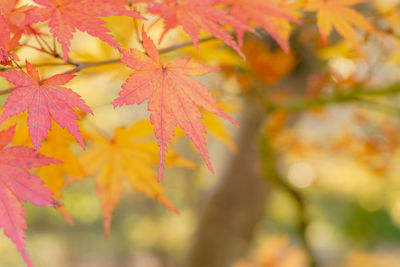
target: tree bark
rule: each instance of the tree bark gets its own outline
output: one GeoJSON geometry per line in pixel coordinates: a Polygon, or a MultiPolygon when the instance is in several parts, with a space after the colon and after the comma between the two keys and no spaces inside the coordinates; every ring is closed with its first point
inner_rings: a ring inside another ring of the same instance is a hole
{"type": "Polygon", "coordinates": [[[192,267],[221,267],[230,266],[239,257],[243,255],[252,237],[253,230],[262,217],[264,212],[265,203],[268,195],[267,185],[264,179],[257,149],[257,140],[260,127],[265,117],[265,112],[248,103],[243,113],[244,118],[241,124],[241,131],[239,135],[238,146],[240,152],[232,158],[229,168],[206,203],[198,225],[197,231],[185,266],[192,267]]]}

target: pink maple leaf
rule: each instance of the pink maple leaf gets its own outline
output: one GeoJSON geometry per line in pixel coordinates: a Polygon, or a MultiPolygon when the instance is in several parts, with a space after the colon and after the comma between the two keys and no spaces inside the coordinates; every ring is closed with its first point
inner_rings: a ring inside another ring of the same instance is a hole
{"type": "MultiPolygon", "coordinates": [[[[262,27],[281,47],[287,54],[290,49],[287,38],[280,33],[279,24],[275,23],[274,18],[278,18],[287,20],[298,24],[302,24],[302,22],[295,18],[284,10],[284,8],[278,3],[268,0],[219,0],[222,3],[231,5],[230,14],[242,23],[247,24],[249,20],[252,20],[262,27]]],[[[239,27],[235,27],[238,35],[239,44],[242,45],[245,30],[239,27]]]]}
{"type": "Polygon", "coordinates": [[[102,40],[112,46],[119,49],[118,43],[112,36],[108,28],[103,25],[106,22],[97,16],[128,15],[139,18],[143,18],[140,14],[132,10],[128,10],[124,8],[125,3],[120,0],[115,1],[107,0],[33,0],[44,7],[36,7],[30,11],[25,23],[30,24],[38,22],[43,22],[49,20],[49,25],[50,31],[57,40],[62,46],[64,62],[67,60],[71,40],[75,31],[78,30],[85,32],[102,40]]]}
{"type": "Polygon", "coordinates": [[[18,60],[18,56],[12,52],[19,44],[19,40],[21,36],[22,32],[23,31],[17,31],[19,32],[13,34],[6,20],[3,15],[2,16],[0,12],[0,30],[1,28],[0,35],[0,64],[3,65],[10,65],[12,64],[12,60],[18,60]]]}
{"type": "Polygon", "coordinates": [[[123,85],[118,97],[113,102],[114,107],[133,104],[139,104],[146,100],[149,100],[148,109],[151,113],[151,122],[154,126],[154,132],[160,147],[160,162],[158,178],[161,179],[164,167],[165,155],[168,145],[171,141],[171,137],[174,133],[175,127],[179,125],[185,133],[192,141],[203,157],[210,171],[213,171],[211,165],[206,147],[206,140],[204,136],[206,130],[201,121],[202,116],[199,107],[218,115],[228,120],[235,125],[238,126],[236,122],[219,108],[216,101],[205,86],[190,77],[203,75],[216,70],[201,64],[193,62],[188,58],[182,58],[165,65],[162,62],[157,49],[152,40],[142,30],[143,45],[148,55],[135,49],[124,51],[121,61],[131,68],[139,72],[132,73],[123,85]]]}
{"type": "Polygon", "coordinates": [[[17,86],[9,96],[4,106],[4,110],[0,117],[0,124],[7,118],[28,110],[28,118],[27,123],[29,127],[29,133],[32,138],[32,143],[36,149],[41,145],[43,137],[47,138],[47,131],[51,129],[51,118],[62,127],[65,127],[71,134],[75,136],[78,142],[84,147],[84,143],[77,124],[74,120],[78,120],[79,116],[74,111],[73,107],[92,113],[91,109],[85,103],[78,94],[70,89],[59,86],[68,82],[76,76],[69,74],[58,74],[41,81],[38,72],[30,63],[26,61],[26,65],[27,73],[20,70],[10,70],[6,72],[0,73],[0,75],[17,86]]]}
{"type": "Polygon", "coordinates": [[[205,30],[217,38],[223,41],[244,57],[238,45],[234,40],[233,36],[229,34],[228,30],[221,25],[229,25],[244,31],[249,29],[249,27],[228,14],[225,10],[220,9],[216,7],[217,1],[215,0],[204,0],[200,1],[196,0],[163,0],[162,3],[149,3],[149,11],[155,14],[158,14],[165,20],[164,25],[164,31],[160,40],[160,42],[166,33],[179,25],[181,25],[186,33],[190,36],[196,48],[198,48],[199,35],[201,30],[205,30]]]}
{"type": "Polygon", "coordinates": [[[25,231],[27,227],[24,217],[26,213],[20,201],[27,201],[38,206],[54,206],[58,203],[53,199],[51,190],[43,185],[43,181],[37,176],[29,172],[29,169],[46,165],[62,163],[60,161],[46,157],[37,153],[34,149],[23,146],[6,147],[11,141],[14,135],[15,126],[4,131],[0,131],[0,227],[3,228],[5,235],[13,241],[29,267],[33,266],[25,247],[25,231]]]}

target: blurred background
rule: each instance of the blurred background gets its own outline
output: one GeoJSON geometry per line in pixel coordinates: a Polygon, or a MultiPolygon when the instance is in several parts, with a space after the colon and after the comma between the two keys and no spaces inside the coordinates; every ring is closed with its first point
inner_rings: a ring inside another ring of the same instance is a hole
{"type": "MultiPolygon", "coordinates": [[[[359,37],[366,60],[337,34],[333,34],[329,46],[323,46],[313,17],[303,17],[305,26],[292,29],[291,53],[286,55],[262,29],[245,36],[243,51],[246,56],[246,62],[220,41],[211,40],[201,43],[198,51],[191,45],[162,55],[165,62],[189,55],[199,62],[218,67],[222,70],[198,79],[211,90],[222,108],[241,124],[238,129],[213,115],[204,113],[204,123],[208,129],[208,147],[215,174],[211,174],[194,148],[178,129],[169,162],[161,184],[169,200],[179,211],[178,216],[151,198],[155,198],[168,207],[167,200],[152,196],[139,186],[122,182],[124,192],[114,212],[109,237],[104,235],[102,206],[96,186],[98,171],[88,170],[83,150],[66,137],[49,137],[42,153],[50,155],[65,148],[74,162],[56,170],[37,170],[46,183],[59,188],[64,204],[64,211],[27,205],[27,247],[33,261],[38,267],[224,267],[304,267],[308,266],[377,267],[400,267],[400,170],[399,121],[400,67],[399,40],[396,36],[400,31],[399,1],[377,0],[361,5],[359,9],[386,37],[360,32],[359,37]]],[[[157,169],[157,159],[150,125],[140,123],[149,116],[145,104],[114,109],[110,103],[117,96],[121,85],[132,71],[118,63],[83,70],[68,86],[80,94],[94,111],[94,116],[83,114],[81,126],[88,142],[87,151],[95,151],[97,136],[117,140],[117,129],[134,129],[126,132],[136,138],[148,137],[153,144],[148,146],[149,162],[131,161],[138,168],[157,169]]],[[[72,41],[71,58],[76,62],[94,62],[119,57],[118,52],[98,40],[83,33],[77,33],[72,41]]],[[[133,47],[141,50],[132,18],[106,18],[107,25],[124,48],[133,47]]],[[[26,266],[13,243],[0,234],[0,266],[26,266]]],[[[23,46],[17,53],[20,58],[28,58],[36,64],[60,61],[23,46]]],[[[22,116],[6,122],[2,127],[18,122],[17,135],[13,143],[27,144],[28,139],[22,116]]],[[[160,48],[189,40],[186,35],[177,30],[168,34],[160,48]]],[[[43,78],[67,70],[72,66],[41,66],[40,72],[43,78]]],[[[150,37],[157,39],[162,30],[162,23],[156,23],[151,29],[150,37]]],[[[294,15],[304,1],[288,1],[294,15]]],[[[11,86],[1,79],[0,89],[11,86]]],[[[49,31],[44,24],[39,30],[49,31]]],[[[67,155],[62,153],[58,158],[64,159],[67,155]]],[[[0,96],[4,104],[6,96],[0,96]]]]}

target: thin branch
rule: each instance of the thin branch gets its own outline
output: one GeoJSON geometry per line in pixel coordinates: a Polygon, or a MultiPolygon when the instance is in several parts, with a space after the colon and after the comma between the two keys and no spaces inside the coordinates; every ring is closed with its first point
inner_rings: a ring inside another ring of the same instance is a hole
{"type": "Polygon", "coordinates": [[[38,35],[38,38],[44,43],[47,48],[48,50],[49,48],[49,52],[54,53],[54,51],[53,50],[43,37],[40,35],[38,35]]]}
{"type": "Polygon", "coordinates": [[[362,98],[364,99],[360,99],[361,108],[366,108],[367,110],[371,109],[375,110],[379,112],[383,112],[386,114],[394,115],[396,117],[394,118],[400,119],[399,114],[400,116],[400,108],[399,108],[395,106],[389,105],[375,101],[362,98]]]}
{"type": "Polygon", "coordinates": [[[57,51],[56,40],[54,36],[53,37],[53,48],[54,54],[58,54],[57,51]]]}
{"type": "Polygon", "coordinates": [[[282,110],[294,113],[312,109],[314,108],[326,106],[331,104],[356,102],[362,103],[363,101],[367,101],[367,97],[373,97],[388,96],[393,95],[400,94],[400,82],[393,85],[385,88],[364,89],[360,88],[354,88],[348,92],[335,94],[331,96],[326,97],[322,97],[311,99],[304,99],[293,101],[288,103],[284,103],[275,105],[269,105],[266,112],[282,110]]]}
{"type": "MultiPolygon", "coordinates": [[[[39,67],[56,66],[67,66],[71,65],[78,66],[79,64],[70,59],[69,59],[65,62],[49,62],[34,64],[35,67],[39,67]]],[[[23,44],[20,46],[24,46],[35,50],[39,52],[44,53],[57,59],[62,59],[62,58],[59,54],[55,52],[55,53],[50,52],[41,48],[36,47],[28,44],[23,44]]],[[[2,67],[1,66],[0,71],[5,71],[9,70],[26,68],[26,65],[19,65],[15,62],[16,66],[6,67],[2,67]]]]}
{"type": "MultiPolygon", "coordinates": [[[[159,53],[162,54],[170,52],[185,47],[192,45],[193,43],[192,41],[188,41],[186,42],[170,46],[159,50],[159,53]]],[[[214,36],[210,36],[205,38],[199,39],[198,43],[201,43],[209,41],[216,39],[214,36]]]]}
{"type": "Polygon", "coordinates": [[[10,93],[15,89],[19,87],[15,86],[13,87],[12,87],[5,89],[1,91],[0,90],[0,95],[2,95],[10,93]]]}
{"type": "Polygon", "coordinates": [[[15,64],[18,69],[22,70],[21,66],[20,66],[12,56],[8,57],[12,60],[11,61],[15,64]]]}
{"type": "MultiPolygon", "coordinates": [[[[46,50],[42,48],[40,48],[27,44],[23,44],[20,46],[24,46],[35,50],[39,52],[44,53],[57,59],[62,59],[62,57],[55,51],[51,52],[46,50]]],[[[70,63],[68,60],[67,63],[70,63]]]]}
{"type": "MultiPolygon", "coordinates": [[[[314,108],[336,103],[351,102],[361,102],[360,98],[367,97],[371,97],[393,95],[400,93],[400,84],[395,84],[386,88],[381,88],[366,90],[362,88],[355,88],[349,92],[336,94],[332,96],[296,101],[289,103],[285,103],[277,105],[269,105],[266,111],[267,113],[278,110],[283,110],[291,112],[300,112],[314,108]]],[[[73,69],[66,71],[60,74],[73,74],[85,69],[112,64],[120,62],[120,58],[94,62],[75,62],[69,59],[67,62],[55,63],[54,62],[37,64],[35,67],[76,65],[73,69]]],[[[168,53],[193,44],[192,40],[182,43],[169,46],[158,50],[160,54],[168,53]]],[[[11,87],[0,91],[0,95],[8,94],[18,87],[11,87]]],[[[217,39],[213,35],[199,40],[198,43],[202,43],[217,39]]],[[[61,57],[57,54],[53,54],[54,57],[59,58],[61,57]]],[[[48,78],[41,80],[43,81],[48,78]]]]}
{"type": "MultiPolygon", "coordinates": [[[[47,62],[43,63],[39,63],[34,65],[34,67],[40,67],[57,66],[67,66],[74,65],[76,64],[61,62],[47,62]]],[[[0,67],[0,72],[2,72],[10,70],[19,69],[18,67],[14,66],[12,67],[7,67],[9,68],[4,67],[0,67]]],[[[26,68],[26,67],[25,63],[24,65],[20,65],[20,66],[22,69],[26,68]]]]}
{"type": "Polygon", "coordinates": [[[36,34],[34,34],[34,37],[37,42],[41,48],[41,49],[45,51],[45,48],[36,34]]]}
{"type": "MultiPolygon", "coordinates": [[[[73,69],[66,71],[60,74],[71,74],[76,73],[84,69],[92,68],[94,67],[112,64],[120,62],[120,58],[111,59],[102,61],[92,62],[75,62],[69,59],[67,62],[57,63],[51,62],[34,65],[35,67],[56,66],[61,66],[76,65],[73,69]]],[[[163,49],[159,49],[159,54],[163,54],[180,49],[181,48],[186,47],[192,45],[192,41],[187,41],[189,42],[185,42],[178,44],[172,45],[163,49]]],[[[8,94],[18,87],[11,87],[0,91],[0,95],[8,94]]],[[[203,38],[198,41],[198,43],[201,43],[216,39],[213,35],[209,37],[203,38]]],[[[6,70],[15,69],[13,68],[8,68],[4,69],[0,69],[2,71],[6,70]]],[[[57,58],[60,57],[56,54],[51,54],[57,58]]],[[[47,79],[47,78],[41,80],[41,82],[47,79]]],[[[20,66],[23,68],[24,66],[20,66]]]]}
{"type": "Polygon", "coordinates": [[[35,46],[27,44],[21,44],[21,47],[26,46],[24,47],[28,47],[37,51],[40,52],[52,55],[54,54],[51,54],[51,53],[47,51],[42,49],[43,48],[39,48],[35,46]]]}

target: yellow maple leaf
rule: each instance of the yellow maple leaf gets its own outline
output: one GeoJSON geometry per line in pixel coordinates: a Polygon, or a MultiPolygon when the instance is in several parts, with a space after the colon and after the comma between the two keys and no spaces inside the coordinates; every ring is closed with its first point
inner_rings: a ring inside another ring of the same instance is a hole
{"type": "Polygon", "coordinates": [[[49,134],[47,139],[43,143],[40,149],[40,152],[48,156],[62,160],[64,164],[53,165],[47,166],[44,168],[39,169],[39,174],[43,179],[48,187],[50,187],[56,197],[61,199],[61,193],[65,184],[63,176],[70,176],[85,177],[86,175],[85,171],[71,147],[71,145],[75,143],[75,139],[59,126],[54,123],[52,125],[52,130],[49,134]]]}
{"type": "MultiPolygon", "coordinates": [[[[292,2],[288,2],[285,0],[279,0],[277,1],[276,1],[284,11],[293,16],[294,18],[299,19],[303,16],[302,12],[300,12],[300,9],[304,8],[305,2],[305,0],[301,0],[292,2]]],[[[289,40],[293,27],[292,23],[286,19],[277,17],[273,17],[272,19],[279,33],[279,35],[287,41],[289,40]]]]}
{"type": "Polygon", "coordinates": [[[359,13],[350,7],[357,4],[366,2],[368,0],[309,0],[306,6],[306,10],[317,12],[317,22],[323,42],[327,45],[327,40],[334,26],[337,32],[350,42],[355,49],[364,57],[365,57],[362,51],[353,26],[363,29],[368,32],[380,34],[368,20],[359,13]]]}
{"type": "MultiPolygon", "coordinates": [[[[203,122],[207,127],[209,133],[229,148],[234,153],[238,152],[238,148],[233,138],[223,121],[218,117],[213,114],[207,112],[203,112],[203,122]]],[[[233,113],[238,112],[239,107],[233,104],[221,101],[217,104],[226,112],[233,113]]]]}
{"type": "MultiPolygon", "coordinates": [[[[14,125],[16,125],[16,131],[12,141],[13,141],[14,144],[19,145],[32,146],[31,141],[31,139],[29,135],[27,123],[27,113],[25,112],[20,114],[19,114],[9,118],[3,122],[0,126],[0,130],[4,130],[14,125]]],[[[4,109],[0,109],[1,113],[4,109]]]]}
{"type": "MultiPolygon", "coordinates": [[[[163,186],[157,182],[157,174],[153,168],[157,166],[158,162],[158,148],[156,143],[153,138],[152,126],[148,120],[142,120],[132,125],[128,128],[121,127],[116,129],[113,138],[109,138],[99,133],[92,132],[88,133],[88,137],[91,143],[81,156],[81,161],[88,174],[95,177],[97,188],[97,194],[101,201],[101,205],[103,210],[105,234],[109,235],[113,211],[120,201],[120,196],[123,191],[123,184],[125,180],[129,183],[131,187],[149,197],[157,200],[173,212],[177,213],[177,210],[165,194],[163,186]]],[[[180,166],[192,168],[196,166],[195,164],[178,156],[171,152],[167,157],[167,165],[180,166]]]]}
{"type": "MultiPolygon", "coordinates": [[[[206,137],[212,136],[221,142],[227,147],[234,153],[238,153],[238,148],[232,136],[223,120],[214,114],[204,111],[202,113],[203,118],[202,119],[203,124],[207,127],[207,134],[210,134],[206,137]]],[[[229,113],[229,114],[236,113],[240,110],[240,106],[235,104],[230,103],[223,101],[219,101],[217,106],[220,106],[223,111],[229,113]]],[[[174,139],[177,140],[185,135],[182,129],[178,127],[175,132],[174,139]]],[[[170,152],[170,155],[167,155],[166,161],[166,165],[171,164],[171,160],[173,159],[173,156],[170,152]]],[[[182,166],[185,167],[193,168],[193,166],[182,166]]],[[[196,150],[195,146],[192,145],[193,149],[196,150]]]]}
{"type": "MultiPolygon", "coordinates": [[[[64,161],[60,164],[53,164],[41,167],[37,171],[39,176],[43,180],[45,184],[53,193],[54,197],[60,201],[60,206],[57,208],[69,224],[73,224],[73,220],[69,215],[62,203],[63,198],[62,193],[63,189],[66,185],[65,178],[70,176],[85,177],[86,174],[77,157],[71,148],[72,143],[73,145],[76,141],[66,130],[61,128],[58,124],[52,122],[52,129],[40,148],[40,153],[53,158],[64,161]]],[[[16,125],[16,133],[13,139],[13,144],[28,146],[32,147],[31,138],[29,135],[27,123],[27,115],[26,112],[7,119],[3,124],[2,122],[0,129],[5,129],[13,125],[16,125]]]]}
{"type": "MultiPolygon", "coordinates": [[[[63,198],[62,193],[63,189],[66,185],[65,178],[70,176],[81,177],[85,177],[86,174],[77,157],[71,148],[72,144],[76,143],[76,140],[65,130],[52,121],[52,129],[49,133],[48,137],[44,140],[39,152],[53,158],[62,160],[63,164],[53,164],[41,167],[37,171],[39,176],[43,180],[45,184],[53,193],[54,197],[60,201],[60,205],[58,209],[68,223],[73,224],[73,220],[69,215],[62,203],[63,198]]],[[[6,128],[16,124],[16,133],[13,139],[13,143],[19,145],[23,145],[32,147],[31,138],[29,135],[27,123],[27,113],[22,113],[6,120],[1,126],[0,129],[6,128]]]]}
{"type": "MultiPolygon", "coordinates": [[[[65,129],[63,129],[54,122],[52,124],[52,129],[47,138],[43,143],[40,149],[40,152],[47,156],[62,160],[63,164],[55,164],[42,167],[38,170],[38,174],[52,191],[55,197],[60,200],[63,200],[62,192],[66,184],[66,178],[71,177],[85,177],[86,173],[71,146],[77,142],[65,129]]],[[[59,210],[66,220],[71,224],[73,224],[73,219],[71,218],[63,205],[60,205],[59,210]]]]}

